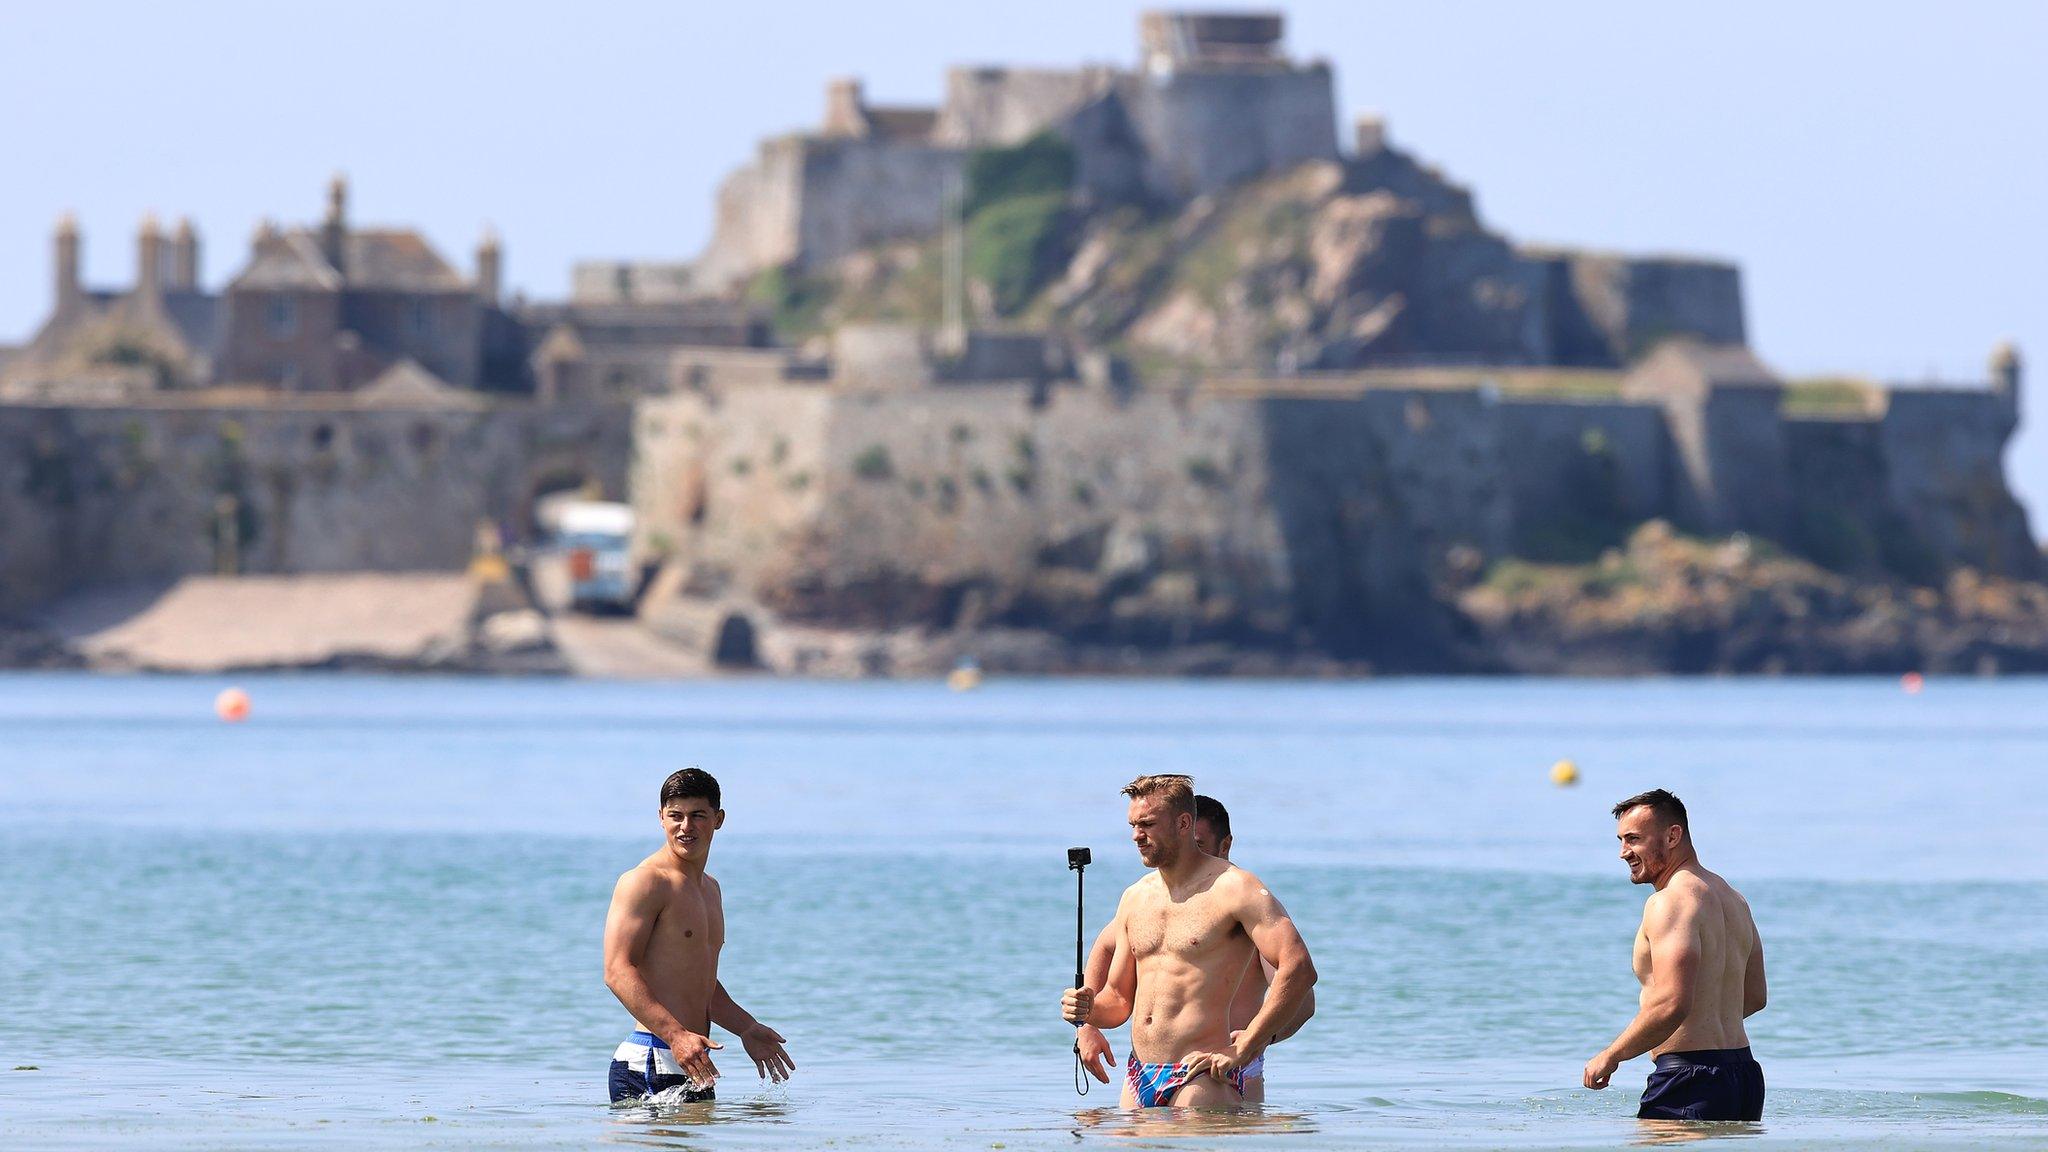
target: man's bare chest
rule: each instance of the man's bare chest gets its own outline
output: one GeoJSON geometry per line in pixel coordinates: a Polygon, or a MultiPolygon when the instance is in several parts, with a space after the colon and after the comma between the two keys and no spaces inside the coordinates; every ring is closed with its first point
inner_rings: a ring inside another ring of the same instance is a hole
{"type": "Polygon", "coordinates": [[[666,950],[677,950],[695,953],[716,952],[722,945],[725,933],[722,911],[714,901],[706,899],[698,893],[685,890],[670,894],[657,917],[653,933],[656,944],[666,950]]]}
{"type": "Polygon", "coordinates": [[[1240,925],[1219,902],[1199,898],[1178,902],[1163,898],[1142,903],[1129,914],[1128,933],[1133,955],[1140,959],[1167,954],[1192,960],[1244,946],[1246,938],[1240,925]]]}

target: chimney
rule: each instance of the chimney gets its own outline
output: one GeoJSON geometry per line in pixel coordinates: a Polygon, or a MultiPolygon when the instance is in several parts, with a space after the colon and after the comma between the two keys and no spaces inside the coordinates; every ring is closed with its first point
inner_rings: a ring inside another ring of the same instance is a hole
{"type": "Polygon", "coordinates": [[[161,260],[163,241],[156,218],[153,213],[146,213],[139,226],[137,236],[137,271],[134,291],[136,298],[151,307],[159,299],[163,283],[161,260]]]}
{"type": "Polygon", "coordinates": [[[195,229],[189,217],[183,217],[180,221],[172,242],[172,259],[171,286],[176,289],[188,291],[197,290],[199,278],[199,247],[195,229]]]}
{"type": "Polygon", "coordinates": [[[346,214],[348,187],[345,174],[337,173],[331,178],[328,189],[328,204],[320,235],[320,247],[329,264],[346,277],[345,251],[348,228],[346,214]]]}
{"type": "Polygon", "coordinates": [[[496,305],[500,297],[501,285],[502,251],[495,231],[487,225],[476,251],[476,292],[481,301],[487,305],[496,305]]]}
{"type": "Polygon", "coordinates": [[[74,216],[67,211],[58,221],[54,235],[56,310],[61,313],[76,305],[82,295],[80,280],[80,236],[74,216]]]}
{"type": "Polygon", "coordinates": [[[865,137],[870,133],[864,102],[863,82],[857,78],[839,78],[827,82],[826,112],[822,132],[826,136],[851,137],[865,137]]]}

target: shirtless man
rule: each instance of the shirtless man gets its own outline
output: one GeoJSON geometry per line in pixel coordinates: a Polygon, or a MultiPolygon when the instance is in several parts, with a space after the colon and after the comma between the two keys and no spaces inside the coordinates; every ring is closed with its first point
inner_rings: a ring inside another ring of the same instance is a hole
{"type": "Polygon", "coordinates": [[[1625,799],[1614,807],[1621,859],[1628,864],[1632,883],[1653,885],[1634,944],[1633,969],[1642,987],[1638,1014],[1617,1039],[1584,1067],[1583,1082],[1588,1089],[1605,1089],[1619,1064],[1649,1051],[1656,1056],[1639,1111],[1641,1119],[1760,1120],[1765,1092],[1762,1070],[1750,1053],[1744,1021],[1767,1005],[1763,948],[1746,900],[1725,880],[1700,866],[1682,802],[1668,791],[1657,789],[1625,799]]]}
{"type": "Polygon", "coordinates": [[[1244,1071],[1297,1015],[1317,976],[1307,949],[1286,911],[1254,875],[1200,851],[1194,843],[1194,791],[1188,776],[1141,776],[1122,791],[1129,798],[1128,819],[1141,861],[1156,870],[1125,890],[1116,913],[1117,941],[1105,986],[1065,990],[1061,1014],[1072,1023],[1111,1028],[1132,1021],[1132,1047],[1122,1099],[1124,1106],[1236,1107],[1243,1101],[1244,1071]],[[1258,1011],[1234,1039],[1228,1009],[1254,956],[1274,965],[1272,987],[1258,1011]]]}
{"type": "MultiPolygon", "coordinates": [[[[1200,852],[1228,862],[1233,841],[1228,811],[1220,801],[1199,793],[1195,798],[1195,845],[1200,852]]],[[[1275,970],[1262,957],[1256,966],[1247,969],[1227,1012],[1234,1042],[1262,1006],[1275,970]]],[[[1115,1058],[1105,1033],[1091,1023],[1079,1025],[1078,1044],[1084,1068],[1098,1081],[1106,1084],[1115,1058]]],[[[1106,984],[1121,923],[1113,919],[1098,937],[1088,956],[1086,980],[1091,988],[1106,984]]],[[[1264,1058],[1263,1054],[1244,1068],[1244,1103],[1258,1103],[1264,1101],[1264,1058]]],[[[1300,1011],[1275,1037],[1275,1043],[1292,1036],[1314,1014],[1314,993],[1312,989],[1305,995],[1300,1011]]]]}
{"type": "Polygon", "coordinates": [[[705,870],[712,839],[724,820],[718,782],[706,772],[693,768],[676,772],[663,783],[658,804],[665,845],[622,876],[615,887],[603,935],[606,984],[634,1018],[637,1030],[615,1051],[609,1074],[609,1093],[614,1103],[674,1090],[680,1103],[712,1100],[718,1072],[708,1053],[723,1047],[708,1036],[713,1022],[738,1036],[760,1075],[781,1083],[794,1070],[781,1035],[746,1013],[730,996],[716,974],[725,934],[720,887],[705,870]]]}

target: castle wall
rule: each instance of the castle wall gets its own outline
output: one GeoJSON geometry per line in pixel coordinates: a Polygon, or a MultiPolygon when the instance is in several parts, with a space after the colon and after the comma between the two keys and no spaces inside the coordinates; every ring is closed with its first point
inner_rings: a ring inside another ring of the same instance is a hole
{"type": "Polygon", "coordinates": [[[1672,446],[1663,416],[1654,406],[1619,402],[1505,399],[1498,404],[1500,467],[1510,489],[1510,551],[1529,558],[1583,560],[1588,552],[1612,542],[1629,527],[1649,518],[1673,515],[1672,446]]]}
{"type": "Polygon", "coordinates": [[[0,407],[0,610],[16,610],[80,588],[166,579],[216,571],[220,497],[235,498],[240,571],[250,573],[457,570],[472,556],[477,523],[488,519],[518,533],[530,527],[531,501],[540,489],[591,478],[616,497],[623,495],[631,446],[625,408],[551,409],[511,406],[481,411],[370,410],[311,405],[230,407],[0,407]]]}
{"type": "Polygon", "coordinates": [[[946,76],[945,95],[933,137],[936,143],[958,147],[1010,147],[1061,123],[1107,87],[1111,74],[1105,69],[1041,69],[994,67],[950,68],[946,76]]]}
{"type": "Polygon", "coordinates": [[[1551,284],[1563,290],[1552,293],[1552,307],[1558,310],[1551,324],[1561,363],[1625,365],[1672,336],[1693,336],[1710,345],[1740,345],[1746,343],[1739,268],[1728,263],[1673,257],[1627,257],[1585,252],[1530,253],[1530,259],[1551,264],[1551,284]]]}
{"type": "Polygon", "coordinates": [[[802,265],[815,268],[875,243],[896,239],[921,239],[937,233],[943,225],[947,190],[963,177],[965,152],[955,148],[894,142],[884,139],[833,139],[808,142],[802,167],[797,252],[802,265]]]}
{"type": "Polygon", "coordinates": [[[1997,574],[2038,577],[2048,568],[2029,531],[2024,511],[2007,486],[2003,468],[2004,450],[2018,419],[2008,397],[1988,389],[1892,389],[1879,431],[1887,464],[1888,497],[1938,567],[1960,562],[1997,574]]]}
{"type": "Polygon", "coordinates": [[[788,262],[798,255],[807,141],[797,135],[763,141],[753,161],[729,174],[719,187],[712,240],[691,267],[692,287],[713,292],[756,271],[788,262]]]}
{"type": "Polygon", "coordinates": [[[1163,77],[1127,75],[1118,78],[1118,93],[1145,148],[1147,183],[1158,196],[1178,200],[1214,191],[1241,180],[1314,160],[1334,160],[1338,157],[1333,83],[1328,65],[1318,63],[1298,68],[1247,70],[1185,70],[1163,77]]]}

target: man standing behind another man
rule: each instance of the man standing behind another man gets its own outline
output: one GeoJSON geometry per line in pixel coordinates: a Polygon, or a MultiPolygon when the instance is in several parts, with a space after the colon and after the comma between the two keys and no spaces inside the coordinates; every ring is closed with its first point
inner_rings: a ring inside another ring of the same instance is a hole
{"type": "Polygon", "coordinates": [[[1118,943],[1105,987],[1066,990],[1061,1011],[1070,1022],[1110,1028],[1132,1021],[1132,1048],[1123,1096],[1124,1106],[1234,1107],[1244,1099],[1244,1071],[1297,1016],[1317,976],[1307,949],[1287,912],[1254,875],[1200,851],[1194,841],[1195,802],[1191,778],[1179,775],[1140,776],[1122,791],[1130,800],[1127,816],[1141,861],[1155,870],[1125,891],[1117,909],[1118,943]],[[1275,966],[1272,987],[1254,1018],[1233,1039],[1229,1006],[1250,963],[1261,956],[1275,966]]]}
{"type": "Polygon", "coordinates": [[[1605,1089],[1620,1063],[1653,1050],[1657,1057],[1638,1111],[1641,1119],[1760,1120],[1766,1091],[1762,1071],[1749,1050],[1744,1021],[1767,1004],[1762,944],[1745,898],[1722,878],[1700,866],[1683,803],[1669,791],[1657,789],[1625,799],[1614,807],[1621,859],[1628,864],[1632,883],[1653,885],[1634,944],[1633,967],[1642,988],[1638,1015],[1613,1043],[1585,1065],[1582,1082],[1589,1089],[1605,1089]]]}

